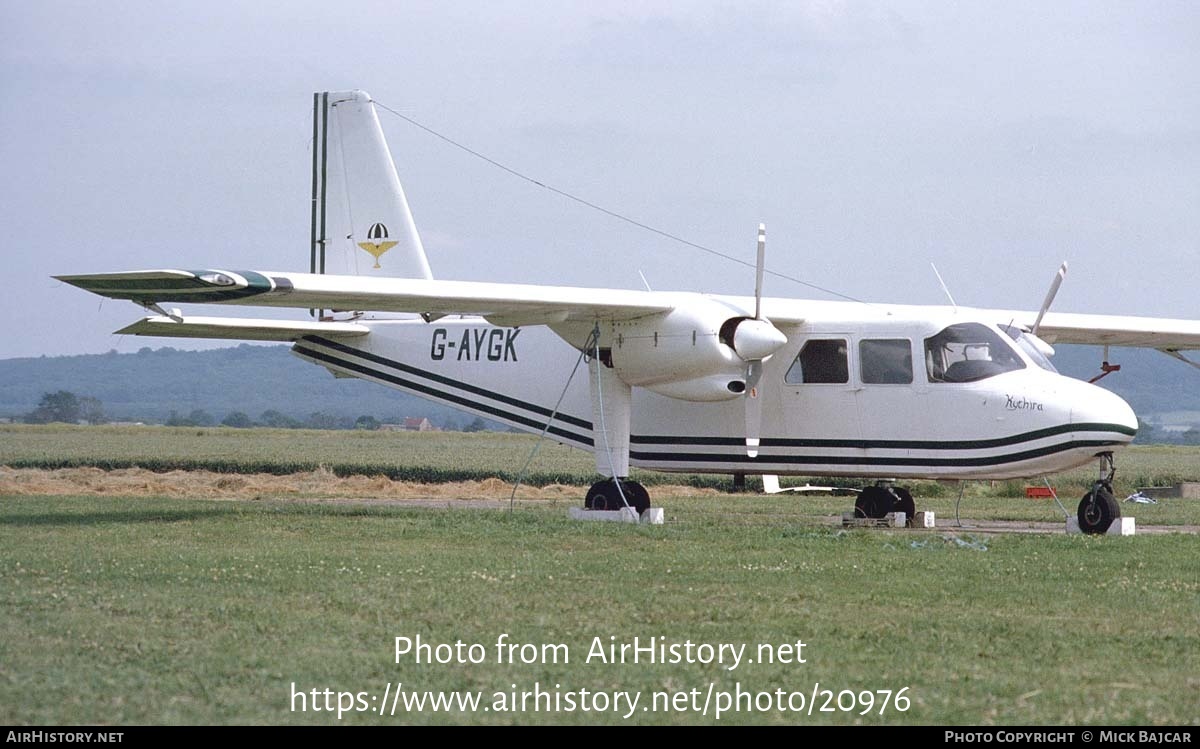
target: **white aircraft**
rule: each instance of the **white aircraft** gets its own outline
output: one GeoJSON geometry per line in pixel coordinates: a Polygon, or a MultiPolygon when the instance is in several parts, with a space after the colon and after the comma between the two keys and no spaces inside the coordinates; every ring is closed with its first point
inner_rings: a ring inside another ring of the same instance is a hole
{"type": "Polygon", "coordinates": [[[585,495],[587,508],[649,507],[648,492],[628,478],[630,467],[697,473],[863,477],[881,479],[860,492],[855,509],[862,516],[881,517],[892,509],[914,514],[913,496],[894,482],[901,479],[999,479],[1041,476],[1101,460],[1100,478],[1078,505],[1079,524],[1087,532],[1102,533],[1121,512],[1112,492],[1113,452],[1133,440],[1138,424],[1131,407],[1111,392],[1055,372],[1050,342],[1152,347],[1189,361],[1179,351],[1200,349],[1200,321],[1047,313],[1065,271],[1065,263],[1039,312],[819,301],[762,297],[764,230],[759,228],[755,296],[734,297],[705,294],[434,280],[370,97],[361,91],[314,95],[313,211],[310,273],[232,270],[158,270],[59,276],[65,282],[109,298],[130,300],[157,313],[116,332],[134,335],[292,341],[295,354],[340,376],[366,379],[594,452],[601,479],[585,495]],[[315,321],[195,317],[160,304],[185,303],[310,309],[315,321]],[[587,378],[572,376],[586,362],[587,378]]]}

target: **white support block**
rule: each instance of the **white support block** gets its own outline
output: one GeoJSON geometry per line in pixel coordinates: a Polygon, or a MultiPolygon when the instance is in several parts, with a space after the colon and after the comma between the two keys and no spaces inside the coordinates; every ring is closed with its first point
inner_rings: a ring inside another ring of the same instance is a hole
{"type": "Polygon", "coordinates": [[[664,521],[664,510],[660,507],[649,508],[639,516],[633,508],[623,508],[613,511],[589,510],[578,507],[570,507],[569,512],[569,518],[577,520],[602,521],[649,524],[654,525],[662,525],[664,521]]]}
{"type": "Polygon", "coordinates": [[[1136,527],[1135,517],[1122,517],[1113,521],[1106,533],[1107,535],[1126,536],[1130,536],[1135,535],[1136,527]]]}
{"type": "MultiPolygon", "coordinates": [[[[1123,536],[1130,536],[1135,535],[1136,529],[1135,517],[1121,517],[1114,520],[1106,532],[1106,535],[1123,536]]],[[[1069,534],[1075,534],[1082,533],[1076,516],[1069,516],[1066,522],[1066,532],[1069,534]]]]}
{"type": "Polygon", "coordinates": [[[569,512],[569,518],[577,520],[600,521],[638,523],[639,519],[638,515],[632,507],[625,507],[615,511],[589,510],[578,507],[570,507],[569,512]]]}
{"type": "Polygon", "coordinates": [[[661,525],[664,523],[664,510],[660,507],[652,507],[642,513],[640,522],[644,524],[661,525]]]}
{"type": "Polygon", "coordinates": [[[920,511],[915,513],[913,527],[920,528],[935,528],[935,513],[932,511],[920,511]]]}

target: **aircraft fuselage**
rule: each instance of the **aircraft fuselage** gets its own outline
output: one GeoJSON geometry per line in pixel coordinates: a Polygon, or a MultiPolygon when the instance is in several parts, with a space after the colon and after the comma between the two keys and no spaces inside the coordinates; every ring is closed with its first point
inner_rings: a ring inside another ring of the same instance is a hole
{"type": "MultiPolygon", "coordinates": [[[[1132,441],[1138,422],[1127,404],[1111,392],[1046,369],[992,321],[945,308],[892,307],[862,312],[821,302],[822,317],[780,327],[789,342],[765,362],[758,390],[764,403],[760,454],[748,457],[743,439],[744,407],[741,397],[718,402],[695,402],[661,395],[641,387],[633,388],[629,460],[633,466],[662,471],[923,478],[996,479],[1042,475],[1077,467],[1132,441]],[[978,326],[991,326],[991,352],[978,326]]],[[[499,327],[479,317],[452,317],[427,323],[421,319],[364,321],[371,334],[342,342],[315,336],[298,340],[293,352],[338,373],[371,380],[533,433],[541,432],[565,387],[566,394],[548,432],[551,439],[588,450],[604,450],[603,440],[597,440],[586,368],[598,365],[588,357],[567,386],[582,346],[579,329],[499,327]]],[[[618,367],[626,341],[608,330],[601,343],[618,367]]]]}

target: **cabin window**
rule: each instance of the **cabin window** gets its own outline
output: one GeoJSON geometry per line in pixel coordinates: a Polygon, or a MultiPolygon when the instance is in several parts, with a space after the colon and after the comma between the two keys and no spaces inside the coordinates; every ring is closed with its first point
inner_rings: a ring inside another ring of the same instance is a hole
{"type": "Polygon", "coordinates": [[[944,382],[957,383],[978,381],[1006,372],[1024,368],[1025,364],[1007,342],[996,332],[989,327],[979,323],[963,323],[950,326],[934,336],[925,339],[925,351],[928,377],[930,382],[944,382]]]}
{"type": "Polygon", "coordinates": [[[860,342],[861,379],[864,384],[910,384],[913,380],[911,342],[906,339],[865,339],[860,342]]]}
{"type": "Polygon", "coordinates": [[[847,345],[846,339],[814,339],[806,342],[799,354],[785,375],[785,381],[790,384],[810,384],[814,383],[833,384],[844,384],[849,382],[848,368],[847,345]]]}

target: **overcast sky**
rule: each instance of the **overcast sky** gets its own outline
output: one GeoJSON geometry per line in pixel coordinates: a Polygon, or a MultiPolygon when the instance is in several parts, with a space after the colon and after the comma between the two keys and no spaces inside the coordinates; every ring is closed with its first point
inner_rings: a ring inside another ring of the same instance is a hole
{"type": "MultiPolygon", "coordinates": [[[[757,223],[769,226],[768,266],[860,299],[918,303],[945,301],[929,264],[935,262],[960,305],[1037,308],[1060,261],[1072,263],[1056,310],[1200,319],[1200,4],[1194,2],[724,3],[487,2],[80,3],[0,0],[1,216],[6,235],[0,357],[88,353],[196,343],[111,336],[141,311],[57,283],[52,274],[162,267],[308,269],[311,93],[366,88],[376,99],[515,169],[663,230],[752,261],[757,223]]],[[[753,271],[625,225],[514,178],[389,115],[380,114],[436,277],[640,288],[639,269],[655,289],[751,293],[753,271]]],[[[768,278],[769,295],[830,298],[796,284],[768,278]]]]}

